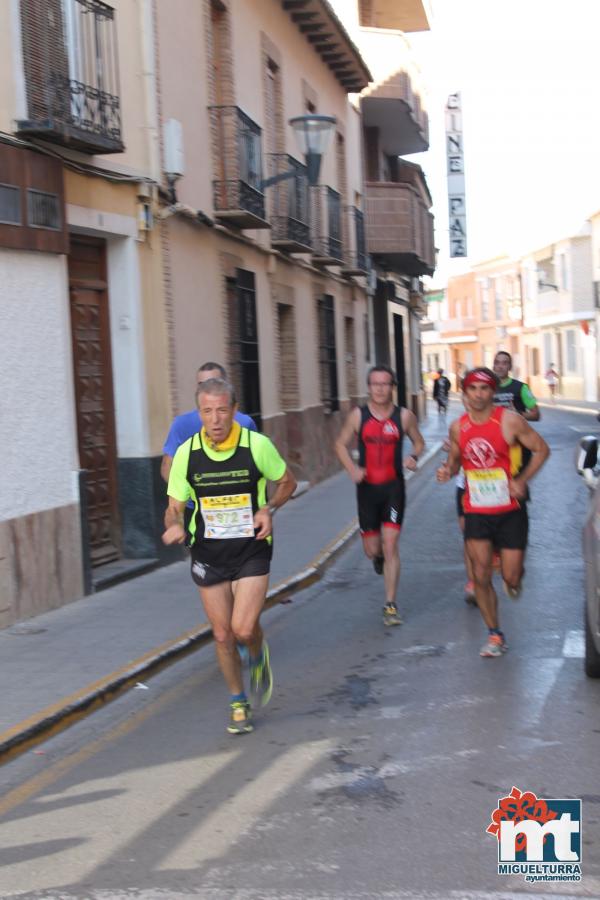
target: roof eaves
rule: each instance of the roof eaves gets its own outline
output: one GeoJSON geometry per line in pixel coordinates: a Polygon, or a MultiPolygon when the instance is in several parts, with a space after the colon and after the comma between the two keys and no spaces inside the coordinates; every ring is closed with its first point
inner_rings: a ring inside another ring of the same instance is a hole
{"type": "Polygon", "coordinates": [[[349,93],[360,93],[373,79],[372,75],[354,42],[328,0],[309,0],[304,4],[286,6],[285,0],[281,3],[293,18],[296,8],[300,16],[305,8],[319,10],[329,29],[334,31],[334,34],[326,33],[321,35],[318,21],[310,21],[309,25],[299,26],[304,36],[330,69],[344,89],[349,93]],[[338,53],[334,53],[336,65],[332,65],[333,59],[327,59],[340,45],[342,49],[342,58],[350,64],[350,69],[346,67],[340,68],[338,53]]]}

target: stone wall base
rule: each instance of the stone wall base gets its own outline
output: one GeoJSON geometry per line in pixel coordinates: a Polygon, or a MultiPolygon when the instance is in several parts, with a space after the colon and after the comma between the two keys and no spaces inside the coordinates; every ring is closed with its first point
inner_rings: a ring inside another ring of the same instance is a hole
{"type": "Polygon", "coordinates": [[[17,622],[27,619],[81,597],[84,592],[79,504],[72,504],[0,522],[0,629],[17,622]]]}

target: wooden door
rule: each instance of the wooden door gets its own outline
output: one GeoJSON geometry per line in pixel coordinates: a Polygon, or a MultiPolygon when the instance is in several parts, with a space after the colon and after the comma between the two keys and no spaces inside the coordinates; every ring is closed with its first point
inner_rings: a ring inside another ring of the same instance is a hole
{"type": "Polygon", "coordinates": [[[106,247],[104,241],[72,235],[69,262],[70,305],[79,452],[81,469],[86,470],[86,498],[91,565],[96,566],[117,559],[120,555],[120,534],[117,497],[117,469],[108,300],[106,276],[106,247]]]}

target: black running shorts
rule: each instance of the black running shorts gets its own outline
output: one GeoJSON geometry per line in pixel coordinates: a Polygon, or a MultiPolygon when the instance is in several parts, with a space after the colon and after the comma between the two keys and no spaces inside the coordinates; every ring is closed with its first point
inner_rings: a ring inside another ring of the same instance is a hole
{"type": "Polygon", "coordinates": [[[363,536],[379,534],[382,526],[400,530],[403,521],[405,504],[405,487],[403,478],[394,481],[381,484],[375,484],[361,483],[357,485],[357,495],[359,526],[363,536]]]}
{"type": "Polygon", "coordinates": [[[249,577],[268,574],[270,570],[270,564],[272,556],[272,544],[264,540],[257,540],[250,553],[246,552],[243,557],[235,558],[225,564],[220,564],[218,568],[202,560],[202,547],[192,547],[191,558],[191,575],[194,582],[200,587],[208,587],[224,582],[230,582],[249,577]]]}
{"type": "Polygon", "coordinates": [[[525,502],[519,509],[505,513],[492,515],[473,513],[465,513],[465,520],[464,539],[488,540],[498,549],[507,549],[526,550],[528,535],[528,518],[527,507],[525,502]]]}

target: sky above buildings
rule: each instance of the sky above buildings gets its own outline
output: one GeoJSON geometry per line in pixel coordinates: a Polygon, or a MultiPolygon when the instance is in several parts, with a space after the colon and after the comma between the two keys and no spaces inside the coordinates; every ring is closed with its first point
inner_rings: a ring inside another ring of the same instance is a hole
{"type": "Polygon", "coordinates": [[[600,0],[432,0],[434,16],[432,32],[409,36],[429,89],[428,103],[431,146],[429,153],[412,159],[422,164],[433,196],[439,264],[434,283],[443,283],[449,275],[463,272],[468,265],[503,253],[521,254],[578,231],[588,216],[600,208],[600,71],[597,46],[600,39],[600,0]],[[462,94],[469,253],[468,260],[449,260],[444,115],[446,97],[457,90],[462,94]]]}

